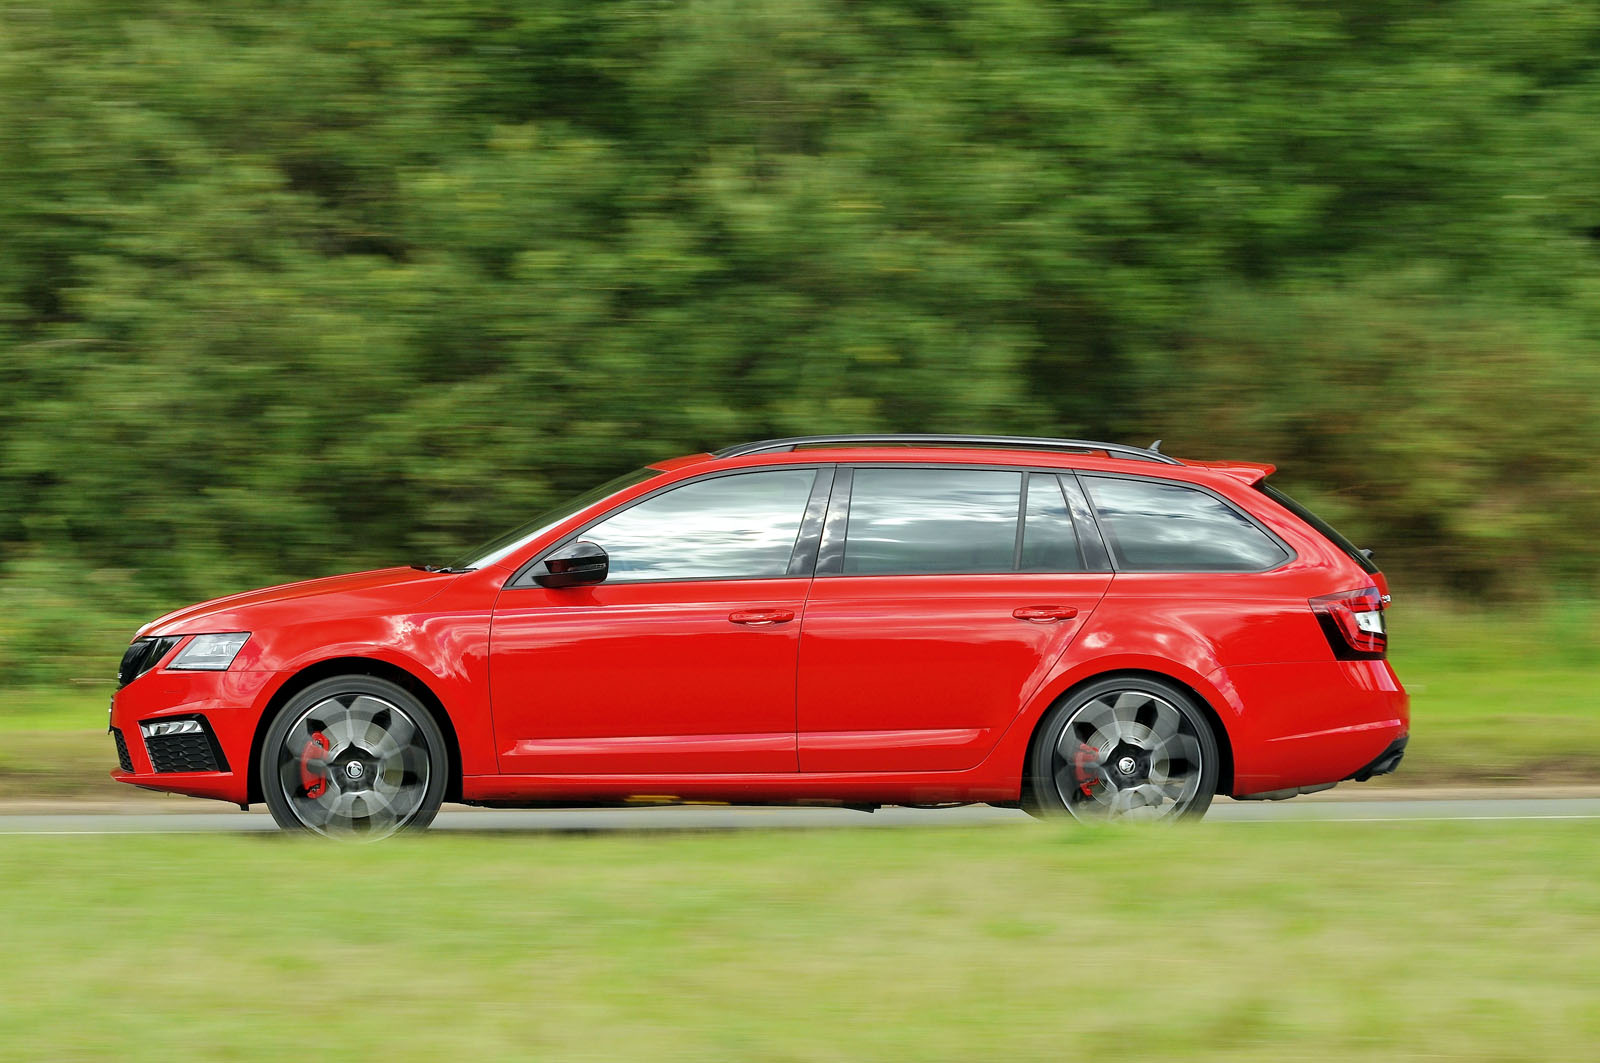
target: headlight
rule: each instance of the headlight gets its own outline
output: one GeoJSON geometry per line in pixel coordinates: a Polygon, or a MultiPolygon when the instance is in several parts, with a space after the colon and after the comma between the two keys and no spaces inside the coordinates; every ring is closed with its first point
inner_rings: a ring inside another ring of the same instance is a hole
{"type": "Polygon", "coordinates": [[[250,636],[249,633],[204,634],[193,637],[168,666],[168,670],[227,670],[250,636]]]}

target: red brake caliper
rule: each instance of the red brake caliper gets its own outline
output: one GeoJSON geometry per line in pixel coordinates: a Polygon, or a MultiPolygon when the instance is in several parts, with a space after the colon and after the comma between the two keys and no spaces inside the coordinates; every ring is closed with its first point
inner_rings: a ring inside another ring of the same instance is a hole
{"type": "Polygon", "coordinates": [[[1092,789],[1101,782],[1096,769],[1099,758],[1099,750],[1085,743],[1080,743],[1079,749],[1073,755],[1073,765],[1075,777],[1084,796],[1092,796],[1092,789]]]}
{"type": "Polygon", "coordinates": [[[330,748],[330,743],[321,731],[313,733],[303,750],[300,759],[300,774],[303,787],[307,797],[314,800],[319,798],[326,792],[327,786],[326,774],[313,774],[311,769],[314,756],[318,762],[318,766],[325,768],[325,757],[330,748]]]}

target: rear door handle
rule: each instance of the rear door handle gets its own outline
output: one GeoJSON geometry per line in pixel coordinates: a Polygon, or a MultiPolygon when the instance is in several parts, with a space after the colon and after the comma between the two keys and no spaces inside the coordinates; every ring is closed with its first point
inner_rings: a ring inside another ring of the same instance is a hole
{"type": "Polygon", "coordinates": [[[792,610],[782,609],[760,609],[756,610],[741,610],[730,613],[728,619],[733,623],[747,625],[767,625],[785,623],[793,620],[795,615],[792,610]]]}
{"type": "Polygon", "coordinates": [[[1039,623],[1054,622],[1071,619],[1077,616],[1078,611],[1075,607],[1067,606],[1046,605],[1042,606],[1019,607],[1013,610],[1013,616],[1018,619],[1039,623]]]}

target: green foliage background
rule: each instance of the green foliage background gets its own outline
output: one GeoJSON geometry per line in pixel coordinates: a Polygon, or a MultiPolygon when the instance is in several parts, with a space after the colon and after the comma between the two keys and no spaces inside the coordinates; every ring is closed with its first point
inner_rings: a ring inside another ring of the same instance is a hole
{"type": "Polygon", "coordinates": [[[11,681],[48,677],[105,648],[86,613],[116,625],[175,603],[286,578],[450,555],[564,493],[660,457],[770,434],[872,429],[969,430],[1165,440],[1169,453],[1276,461],[1284,484],[1378,553],[1397,585],[1501,593],[1592,592],[1600,565],[1600,362],[1600,7],[1575,0],[1474,0],[1419,4],[1008,0],[588,0],[584,2],[0,0],[0,667],[11,681]]]}

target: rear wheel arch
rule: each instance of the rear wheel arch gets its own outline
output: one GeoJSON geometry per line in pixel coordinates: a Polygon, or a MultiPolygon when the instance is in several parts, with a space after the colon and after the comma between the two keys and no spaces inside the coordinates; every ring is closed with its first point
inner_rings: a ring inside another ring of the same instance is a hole
{"type": "Polygon", "coordinates": [[[267,732],[282,707],[300,691],[319,681],[341,675],[368,675],[393,682],[417,697],[430,711],[445,739],[449,772],[444,801],[460,800],[462,771],[459,741],[449,714],[442,702],[425,681],[407,669],[379,659],[359,657],[340,657],[321,661],[306,667],[288,679],[274,692],[257,722],[251,745],[247,799],[251,804],[265,800],[259,769],[260,756],[267,732]]]}
{"type": "MultiPolygon", "coordinates": [[[[1170,673],[1149,669],[1124,669],[1107,670],[1082,677],[1051,699],[1035,720],[1030,730],[1024,750],[1033,750],[1039,731],[1051,715],[1051,710],[1068,700],[1089,684],[1112,678],[1137,679],[1152,679],[1176,686],[1189,695],[1204,715],[1216,741],[1219,757],[1218,794],[1233,793],[1234,761],[1231,739],[1214,704],[1191,683],[1170,673]]],[[[1030,799],[1028,759],[1025,753],[1021,770],[1022,782],[1021,799],[1025,806],[1030,799]]]]}

